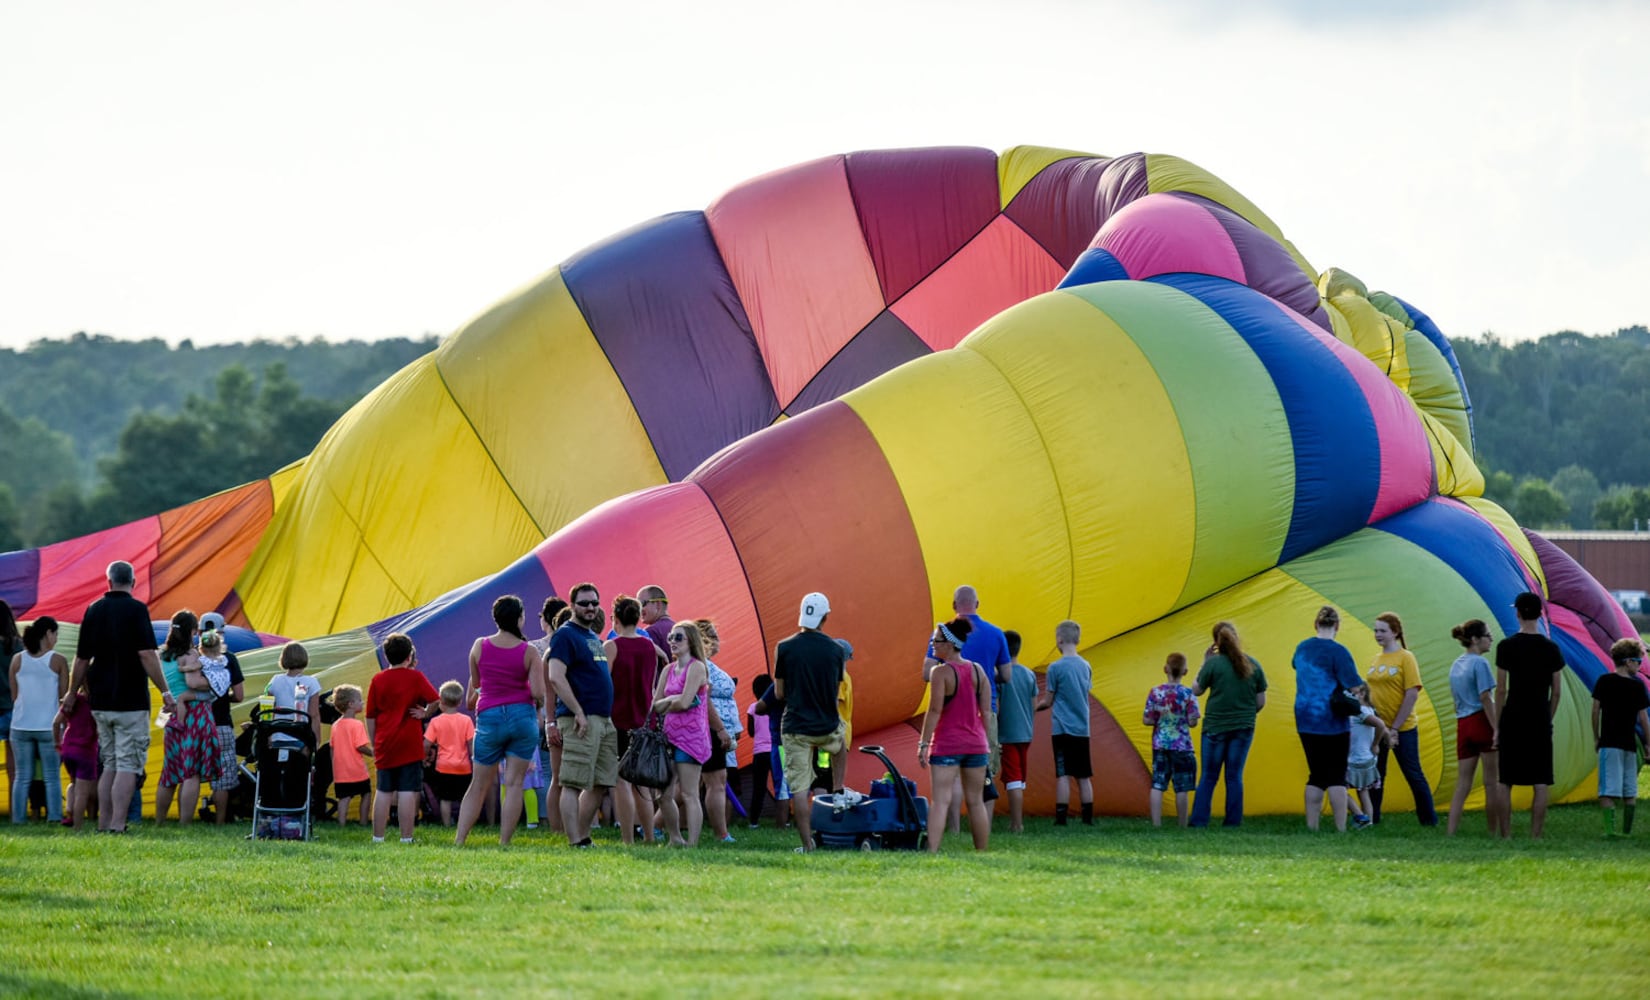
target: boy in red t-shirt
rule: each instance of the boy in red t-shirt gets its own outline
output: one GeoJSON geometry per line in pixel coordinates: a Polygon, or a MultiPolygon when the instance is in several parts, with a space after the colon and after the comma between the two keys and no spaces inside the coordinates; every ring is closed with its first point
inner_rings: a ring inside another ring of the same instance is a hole
{"type": "Polygon", "coordinates": [[[373,809],[373,842],[384,842],[392,794],[398,815],[402,843],[411,843],[423,778],[424,747],[421,722],[437,710],[439,695],[428,679],[416,668],[417,656],[410,637],[395,632],[385,639],[382,653],[390,666],[376,675],[369,685],[365,709],[367,733],[372,741],[379,793],[373,809]]]}
{"type": "Polygon", "coordinates": [[[443,826],[453,826],[453,805],[463,799],[471,780],[475,724],[470,717],[459,712],[459,706],[464,694],[464,686],[455,681],[448,681],[440,687],[440,714],[427,725],[424,736],[426,759],[434,764],[431,785],[436,797],[443,826]]]}

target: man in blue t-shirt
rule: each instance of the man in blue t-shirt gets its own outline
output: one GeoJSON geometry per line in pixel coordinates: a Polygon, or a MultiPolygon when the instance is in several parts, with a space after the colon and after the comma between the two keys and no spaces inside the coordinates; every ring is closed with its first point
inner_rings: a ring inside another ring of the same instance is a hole
{"type": "MultiPolygon", "coordinates": [[[[994,813],[995,786],[989,782],[1000,769],[1001,753],[998,730],[999,689],[1008,679],[1006,668],[1012,662],[1004,632],[978,615],[979,598],[974,586],[963,585],[954,590],[953,609],[958,616],[967,618],[973,626],[958,654],[962,659],[979,664],[992,680],[989,718],[984,719],[990,750],[987,772],[986,809],[994,813]]],[[[960,829],[961,779],[959,771],[950,814],[947,820],[949,829],[954,832],[960,829]]],[[[926,686],[933,667],[939,663],[930,644],[927,650],[923,666],[923,681],[926,686]]]]}
{"type": "Polygon", "coordinates": [[[600,594],[593,583],[581,583],[571,591],[573,617],[553,634],[547,656],[551,684],[558,701],[553,731],[547,732],[547,739],[562,746],[560,782],[563,790],[558,804],[571,847],[591,847],[589,828],[604,792],[616,785],[618,774],[617,732],[610,719],[614,697],[610,669],[597,628],[601,617],[600,594]]]}

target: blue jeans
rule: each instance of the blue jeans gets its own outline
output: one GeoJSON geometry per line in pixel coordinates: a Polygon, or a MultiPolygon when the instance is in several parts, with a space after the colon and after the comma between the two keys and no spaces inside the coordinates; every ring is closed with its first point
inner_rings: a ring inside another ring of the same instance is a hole
{"type": "MultiPolygon", "coordinates": [[[[1417,818],[1422,826],[1437,826],[1437,816],[1431,790],[1419,758],[1419,733],[1417,728],[1399,733],[1395,752],[1401,771],[1410,787],[1415,804],[1417,818]]],[[[1379,822],[1382,816],[1383,788],[1376,788],[1372,792],[1373,821],[1379,822]]],[[[1378,770],[1384,787],[1386,777],[1389,754],[1388,748],[1383,747],[1377,759],[1378,770]]]]}
{"type": "Polygon", "coordinates": [[[1203,773],[1195,794],[1189,825],[1195,827],[1209,826],[1214,788],[1224,769],[1226,793],[1224,825],[1230,827],[1241,825],[1243,812],[1243,773],[1248,753],[1254,738],[1254,728],[1213,734],[1203,733],[1202,738],[1202,763],[1203,773]]]}
{"type": "Polygon", "coordinates": [[[10,751],[15,762],[15,779],[12,786],[11,805],[12,823],[22,823],[26,821],[29,789],[38,761],[46,792],[48,822],[60,823],[62,819],[62,789],[61,762],[50,731],[14,730],[10,732],[10,751]]]}

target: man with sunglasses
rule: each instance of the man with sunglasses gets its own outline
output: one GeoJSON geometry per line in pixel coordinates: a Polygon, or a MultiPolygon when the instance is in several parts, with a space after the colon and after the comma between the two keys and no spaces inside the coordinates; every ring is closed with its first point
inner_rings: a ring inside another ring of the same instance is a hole
{"type": "Polygon", "coordinates": [[[638,592],[637,599],[641,604],[641,620],[644,632],[668,659],[673,657],[668,645],[668,637],[675,623],[668,615],[668,599],[664,590],[656,584],[642,587],[638,592]]]}
{"type": "Polygon", "coordinates": [[[615,786],[618,779],[617,734],[611,719],[615,693],[602,639],[597,630],[601,619],[600,595],[594,583],[580,583],[571,592],[573,616],[552,635],[547,658],[551,685],[558,700],[554,725],[562,740],[561,795],[558,805],[571,847],[591,847],[590,825],[605,791],[615,786]]]}

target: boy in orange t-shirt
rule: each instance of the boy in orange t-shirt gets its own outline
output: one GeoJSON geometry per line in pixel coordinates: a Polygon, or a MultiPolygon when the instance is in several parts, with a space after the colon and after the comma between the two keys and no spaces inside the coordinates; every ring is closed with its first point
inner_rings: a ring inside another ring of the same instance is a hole
{"type": "Polygon", "coordinates": [[[453,826],[453,805],[463,799],[471,780],[475,726],[472,718],[457,711],[465,690],[457,681],[448,681],[439,688],[441,712],[426,728],[424,736],[427,762],[433,757],[435,768],[430,783],[437,799],[441,820],[444,826],[453,826]]]}
{"type": "Polygon", "coordinates": [[[364,696],[359,686],[344,684],[334,689],[332,697],[334,707],[341,717],[331,725],[330,744],[332,749],[335,796],[338,800],[337,813],[339,826],[345,826],[350,802],[359,797],[359,820],[364,825],[370,824],[373,795],[368,766],[372,759],[372,747],[364,725],[358,717],[364,706],[364,696]]]}

